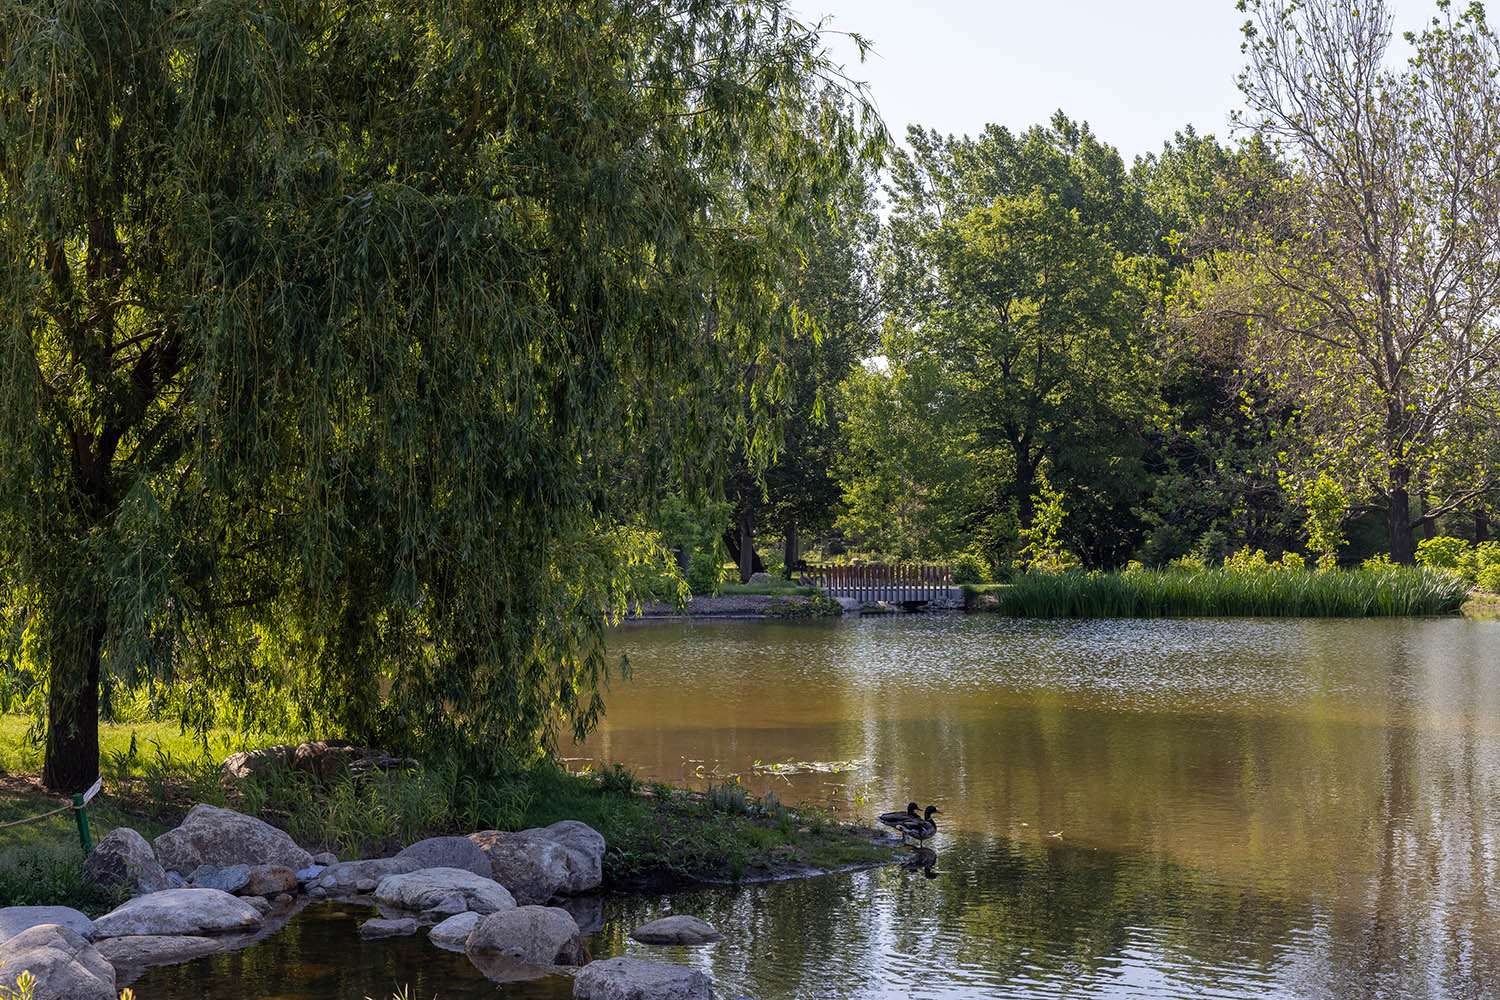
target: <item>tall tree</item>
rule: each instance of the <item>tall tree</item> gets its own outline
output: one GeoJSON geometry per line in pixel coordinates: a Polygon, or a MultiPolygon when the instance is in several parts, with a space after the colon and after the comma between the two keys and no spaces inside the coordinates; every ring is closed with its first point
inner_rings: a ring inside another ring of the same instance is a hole
{"type": "Polygon", "coordinates": [[[647,454],[673,482],[706,482],[734,446],[764,461],[772,440],[757,425],[777,393],[770,377],[750,379],[751,420],[725,420],[717,379],[737,359],[772,354],[798,317],[785,295],[812,210],[880,151],[879,123],[845,113],[807,114],[847,82],[782,2],[566,0],[544,3],[201,2],[0,2],[0,357],[0,598],[47,714],[46,785],[76,791],[96,776],[99,696],[139,678],[192,679],[193,723],[209,724],[219,691],[250,721],[290,697],[301,721],[401,743],[456,738],[535,754],[560,726],[586,733],[602,709],[604,615],[623,604],[629,540],[611,532],[657,484],[612,478],[623,453],[647,454]]]}
{"type": "MultiPolygon", "coordinates": [[[[1139,424],[1152,396],[1142,339],[1142,290],[1152,282],[1152,266],[1139,261],[1158,241],[1139,192],[1115,150],[1097,140],[1089,130],[1061,115],[1019,136],[992,125],[977,138],[942,139],[916,128],[908,136],[913,152],[897,154],[892,171],[892,214],[882,240],[882,276],[890,308],[887,324],[903,334],[890,339],[912,353],[891,358],[893,367],[941,359],[950,393],[960,398],[960,427],[944,430],[971,441],[975,474],[996,491],[982,507],[971,512],[971,531],[988,539],[992,559],[1003,563],[1016,526],[1028,527],[1039,474],[1047,464],[1059,466],[1058,482],[1074,494],[1075,509],[1088,508],[1078,524],[1105,525],[1139,502],[1139,424]]],[[[1118,557],[1121,532],[1105,530],[1087,546],[1092,561],[1118,557]]]]}
{"type": "Polygon", "coordinates": [[[1250,63],[1241,79],[1250,124],[1287,146],[1298,170],[1280,189],[1280,211],[1270,213],[1244,244],[1263,280],[1256,357],[1298,399],[1306,428],[1318,435],[1322,466],[1338,469],[1385,510],[1391,557],[1404,563],[1413,560],[1413,526],[1468,505],[1496,488],[1497,470],[1468,432],[1496,425],[1494,382],[1500,357],[1500,118],[1500,50],[1477,2],[1455,16],[1446,1],[1425,31],[1407,36],[1415,53],[1401,70],[1385,67],[1392,15],[1385,0],[1354,4],[1331,0],[1240,0],[1249,17],[1244,48],[1250,63]]]}

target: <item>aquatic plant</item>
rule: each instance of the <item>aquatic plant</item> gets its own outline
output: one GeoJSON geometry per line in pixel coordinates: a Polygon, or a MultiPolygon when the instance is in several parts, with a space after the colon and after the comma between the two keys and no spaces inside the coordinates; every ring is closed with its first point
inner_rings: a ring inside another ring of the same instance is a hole
{"type": "Polygon", "coordinates": [[[1466,600],[1469,586],[1456,573],[1432,567],[1384,566],[1351,570],[1308,571],[1254,560],[1253,555],[1218,569],[1175,567],[1160,571],[1031,573],[1017,577],[1012,587],[996,592],[993,610],[1011,616],[1053,618],[1204,616],[1338,617],[1414,616],[1456,613],[1466,600]]]}

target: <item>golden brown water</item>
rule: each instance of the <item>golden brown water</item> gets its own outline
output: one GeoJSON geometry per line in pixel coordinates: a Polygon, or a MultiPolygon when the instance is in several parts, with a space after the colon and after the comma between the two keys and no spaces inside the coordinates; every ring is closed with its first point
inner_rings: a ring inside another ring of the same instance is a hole
{"type": "MultiPolygon", "coordinates": [[[[1476,998],[1500,995],[1500,621],[1258,621],[1254,620],[1020,622],[988,617],[912,617],[825,623],[653,624],[621,628],[614,640],[632,661],[634,680],[615,684],[605,725],[574,757],[628,764],[642,777],[702,784],[738,774],[751,788],[865,817],[914,799],[942,807],[936,878],[890,868],[767,885],[605,899],[605,928],[589,940],[595,956],[624,953],[696,963],[717,978],[721,997],[1194,997],[1476,998]],[[669,911],[699,913],[728,935],[709,950],[660,952],[624,938],[636,923],[669,911]]],[[[502,987],[486,983],[458,956],[439,956],[421,939],[350,944],[356,916],[314,908],[250,957],[218,957],[147,975],[136,992],[160,1000],[192,996],[387,997],[393,984],[419,981],[421,998],[569,996],[568,980],[502,987]]]]}

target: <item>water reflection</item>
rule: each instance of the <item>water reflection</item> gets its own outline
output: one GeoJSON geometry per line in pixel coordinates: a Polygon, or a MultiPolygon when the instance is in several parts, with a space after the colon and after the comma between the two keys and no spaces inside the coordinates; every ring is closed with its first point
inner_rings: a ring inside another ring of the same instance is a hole
{"type": "MultiPolygon", "coordinates": [[[[628,764],[645,776],[702,784],[733,771],[759,790],[867,817],[916,799],[943,809],[934,862],[766,885],[604,898],[588,946],[596,958],[626,953],[696,965],[719,981],[718,995],[772,998],[995,997],[1306,997],[1475,998],[1500,995],[1500,904],[1487,892],[1500,875],[1500,622],[1046,622],[916,618],[867,623],[627,627],[616,637],[635,665],[635,681],[615,686],[605,727],[578,754],[628,764]],[[671,912],[694,912],[727,936],[709,948],[654,949],[628,939],[632,927],[671,912]],[[767,763],[863,761],[852,769],[765,773],[767,763]]],[[[408,981],[415,997],[568,997],[570,979],[502,985],[485,982],[462,956],[438,952],[421,939],[359,942],[353,915],[312,907],[262,949],[151,972],[136,987],[154,1000],[194,997],[377,998],[408,981]]]]}

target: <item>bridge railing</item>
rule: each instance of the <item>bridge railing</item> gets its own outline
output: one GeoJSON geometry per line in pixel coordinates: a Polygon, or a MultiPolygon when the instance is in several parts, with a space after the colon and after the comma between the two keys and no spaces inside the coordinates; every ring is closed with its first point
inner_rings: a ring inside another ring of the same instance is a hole
{"type": "Polygon", "coordinates": [[[869,603],[881,602],[894,603],[930,601],[947,597],[953,584],[951,570],[948,565],[916,564],[893,565],[829,566],[810,566],[803,574],[803,579],[810,585],[819,587],[831,597],[850,597],[869,603]]]}

